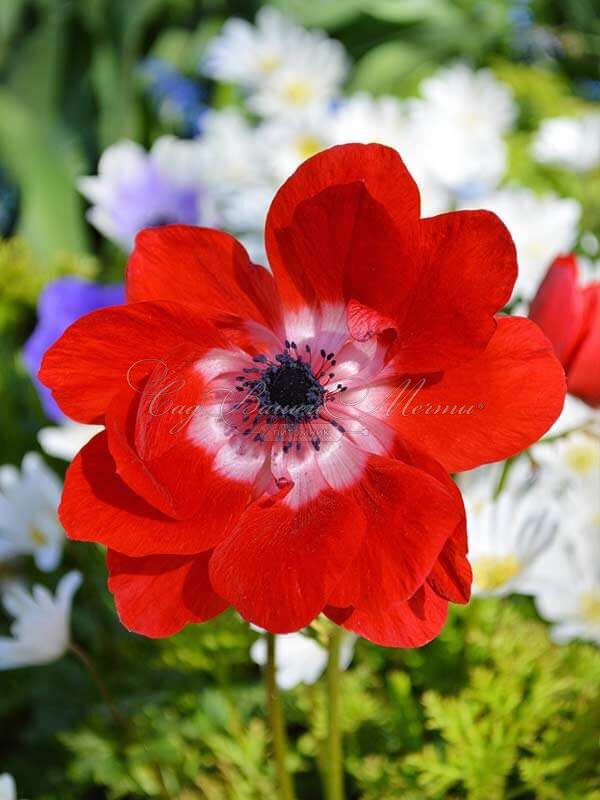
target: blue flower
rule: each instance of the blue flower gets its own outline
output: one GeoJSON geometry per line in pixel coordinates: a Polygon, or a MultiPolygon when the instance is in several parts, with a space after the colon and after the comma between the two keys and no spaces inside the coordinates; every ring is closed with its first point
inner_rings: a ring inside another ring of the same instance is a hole
{"type": "Polygon", "coordinates": [[[139,71],[145,81],[148,93],[158,113],[165,121],[179,123],[181,133],[186,136],[193,136],[199,133],[201,118],[206,108],[202,101],[203,95],[201,87],[192,80],[184,76],[166,62],[156,57],[149,57],[141,63],[139,71]]]}
{"type": "Polygon", "coordinates": [[[39,382],[37,375],[44,354],[51,344],[57,340],[67,327],[82,316],[94,310],[105,306],[122,304],[125,299],[124,285],[102,285],[74,277],[63,277],[48,284],[40,297],[38,305],[38,322],[33,332],[25,344],[23,351],[24,362],[39,394],[43,409],[48,417],[57,422],[65,419],[65,415],[61,412],[51,395],[50,391],[39,382]]]}

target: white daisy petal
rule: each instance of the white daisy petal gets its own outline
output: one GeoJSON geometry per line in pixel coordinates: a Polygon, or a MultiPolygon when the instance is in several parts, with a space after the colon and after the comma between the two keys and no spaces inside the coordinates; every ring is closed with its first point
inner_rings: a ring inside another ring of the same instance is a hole
{"type": "Polygon", "coordinates": [[[70,640],[70,619],[73,596],[81,584],[82,578],[81,573],[73,571],[66,574],[59,582],[55,595],[51,594],[47,588],[40,585],[35,585],[30,595],[22,586],[13,585],[5,589],[2,596],[3,605],[9,614],[15,618],[11,626],[12,637],[0,637],[0,670],[4,670],[28,666],[45,664],[60,659],[67,650],[70,640]]]}
{"type": "Polygon", "coordinates": [[[48,572],[56,569],[60,562],[65,539],[64,531],[58,520],[57,511],[62,489],[62,484],[55,474],[45,463],[38,453],[29,453],[23,458],[21,472],[12,467],[3,467],[5,479],[0,490],[0,555],[8,556],[27,555],[33,556],[39,569],[48,572]]]}

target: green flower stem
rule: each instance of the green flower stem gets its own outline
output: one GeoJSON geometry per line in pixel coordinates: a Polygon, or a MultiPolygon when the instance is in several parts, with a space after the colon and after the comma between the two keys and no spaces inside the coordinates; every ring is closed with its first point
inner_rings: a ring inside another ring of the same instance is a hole
{"type": "Polygon", "coordinates": [[[117,728],[125,728],[127,724],[125,719],[118,709],[107,687],[95,666],[90,656],[78,645],[71,643],[69,649],[80,661],[84,666],[87,671],[105,703],[117,728]]]}
{"type": "Polygon", "coordinates": [[[286,765],[287,743],[282,703],[276,680],[276,664],[275,660],[276,648],[276,639],[274,634],[267,633],[267,662],[265,670],[265,678],[268,710],[269,714],[278,786],[278,797],[282,800],[296,800],[292,781],[286,765]]]}
{"type": "Polygon", "coordinates": [[[340,655],[343,632],[341,628],[335,626],[332,631],[329,642],[329,656],[326,675],[326,679],[328,702],[328,735],[326,745],[326,763],[327,771],[326,796],[327,800],[345,800],[342,748],[342,740],[339,713],[340,681],[340,655]]]}

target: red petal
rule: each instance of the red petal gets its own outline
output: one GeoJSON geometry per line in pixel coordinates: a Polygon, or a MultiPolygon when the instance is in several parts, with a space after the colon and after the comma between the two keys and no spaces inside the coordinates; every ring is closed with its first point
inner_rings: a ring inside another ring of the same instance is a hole
{"type": "Polygon", "coordinates": [[[176,633],[189,623],[204,622],[221,613],[228,605],[213,591],[208,578],[209,552],[194,557],[152,556],[141,558],[131,558],[109,549],[107,561],[110,576],[108,582],[109,589],[114,595],[119,618],[124,626],[130,631],[153,638],[167,637],[176,633]]]}
{"type": "Polygon", "coordinates": [[[272,632],[281,633],[295,631],[309,624],[323,608],[332,590],[357,552],[364,532],[364,523],[360,509],[348,496],[328,490],[298,509],[291,508],[281,499],[260,501],[252,505],[242,517],[236,531],[214,550],[209,569],[211,582],[217,592],[227,599],[248,620],[272,632]]]}
{"type": "Polygon", "coordinates": [[[515,248],[507,228],[493,213],[485,211],[462,211],[418,221],[416,200],[401,161],[394,161],[386,147],[373,150],[373,154],[388,164],[389,174],[365,177],[372,162],[367,160],[371,145],[334,148],[306,162],[282,188],[273,203],[267,223],[267,242],[271,261],[285,304],[295,306],[320,302],[352,302],[348,323],[358,338],[391,325],[397,331],[399,356],[406,371],[443,369],[471,358],[485,347],[497,326],[493,315],[508,301],[517,275],[515,248]],[[399,180],[403,192],[393,192],[385,181],[399,180]],[[344,169],[350,158],[354,170],[344,169]]]}
{"type": "Polygon", "coordinates": [[[464,519],[464,510],[460,494],[447,474],[441,481],[421,469],[390,458],[371,456],[360,484],[355,490],[355,495],[367,520],[365,537],[360,551],[328,599],[329,604],[340,607],[351,606],[380,614],[395,602],[409,599],[427,579],[446,541],[464,519]]]}
{"type": "Polygon", "coordinates": [[[279,298],[272,275],[263,267],[252,264],[243,246],[227,233],[211,229],[180,225],[171,225],[143,230],[137,235],[135,248],[127,265],[127,296],[129,302],[148,300],[169,300],[186,302],[198,306],[207,317],[223,322],[232,317],[256,321],[278,330],[281,318],[279,298]]]}
{"type": "Polygon", "coordinates": [[[471,567],[466,557],[467,551],[467,545],[466,524],[461,522],[452,537],[446,542],[442,551],[428,578],[428,583],[438,595],[452,602],[463,604],[467,603],[471,597],[472,575],[471,567]]]}
{"type": "Polygon", "coordinates": [[[159,511],[133,492],[117,475],[114,461],[108,451],[106,433],[102,432],[84,447],[75,458],[67,472],[59,515],[69,538],[79,541],[91,541],[98,542],[132,556],[143,556],[163,553],[176,555],[197,553],[209,549],[226,533],[225,528],[218,536],[204,518],[185,521],[177,521],[159,511]]]}
{"type": "Polygon", "coordinates": [[[472,577],[471,567],[466,557],[468,548],[466,519],[462,497],[457,485],[440,464],[414,445],[404,441],[396,440],[394,447],[394,455],[418,468],[426,471],[441,483],[452,493],[463,512],[455,529],[444,545],[427,579],[430,586],[442,597],[453,602],[463,604],[469,601],[471,593],[472,577]]]}
{"type": "Polygon", "coordinates": [[[390,647],[419,647],[428,643],[441,632],[447,617],[448,602],[437,595],[426,583],[407,601],[397,602],[385,609],[378,608],[361,611],[351,608],[341,609],[328,606],[325,611],[328,617],[338,624],[378,645],[390,647]]]}
{"type": "MultiPolygon", "coordinates": [[[[390,148],[374,144],[368,145],[353,144],[333,147],[314,156],[303,163],[281,188],[273,200],[266,222],[266,243],[269,260],[285,305],[295,307],[303,304],[313,296],[310,281],[305,281],[299,273],[289,274],[287,263],[287,245],[282,252],[280,241],[281,232],[291,227],[298,206],[305,201],[332,187],[342,187],[347,184],[354,184],[355,188],[347,189],[346,198],[350,206],[341,210],[340,225],[346,229],[350,219],[357,218],[355,205],[368,196],[391,216],[392,222],[404,223],[418,220],[420,203],[418,189],[397,152],[390,148]],[[364,192],[355,187],[357,183],[364,185],[364,192]]],[[[348,242],[342,252],[347,252],[348,242]]]]}
{"type": "Polygon", "coordinates": [[[567,365],[582,324],[583,305],[581,292],[577,284],[577,265],[575,256],[561,256],[554,261],[539,288],[530,306],[529,316],[542,330],[550,340],[557,356],[563,365],[567,365]]]}
{"type": "Polygon", "coordinates": [[[116,473],[134,493],[144,498],[147,502],[167,515],[175,518],[179,516],[175,501],[167,489],[159,483],[151,473],[135,449],[135,426],[142,395],[131,388],[127,388],[118,393],[113,399],[107,411],[106,420],[106,431],[108,439],[108,448],[115,461],[116,473]]]}
{"type": "Polygon", "coordinates": [[[70,326],[45,355],[39,375],[40,380],[51,389],[55,399],[65,414],[75,420],[86,423],[102,421],[103,416],[114,395],[128,385],[128,375],[134,366],[136,381],[154,369],[156,360],[183,341],[190,340],[207,349],[226,346],[227,342],[203,316],[202,310],[176,303],[143,303],[99,309],[83,317],[70,326]]]}
{"type": "Polygon", "coordinates": [[[364,305],[353,299],[348,302],[347,311],[347,320],[348,328],[353,338],[359,341],[364,342],[376,335],[382,335],[393,331],[394,339],[397,326],[396,321],[367,306],[364,305]]]}
{"type": "Polygon", "coordinates": [[[579,397],[592,406],[600,406],[600,284],[596,283],[585,288],[582,293],[583,305],[582,337],[569,366],[567,370],[569,392],[579,397]]]}
{"type": "MultiPolygon", "coordinates": [[[[399,360],[407,371],[424,371],[450,367],[471,358],[484,349],[496,329],[494,314],[504,306],[510,297],[517,274],[516,252],[510,233],[497,216],[487,211],[459,211],[423,220],[420,225],[419,280],[403,308],[395,314],[397,319],[399,360]]],[[[391,284],[387,292],[393,293],[391,284]]]]}
{"type": "Polygon", "coordinates": [[[565,374],[553,352],[550,344],[534,323],[522,318],[498,318],[498,327],[485,351],[467,364],[448,370],[437,382],[413,383],[407,388],[404,382],[387,403],[376,411],[404,438],[410,439],[431,454],[450,472],[467,470],[482,464],[503,459],[520,452],[543,435],[560,414],[565,396],[565,374]]]}
{"type": "MultiPolygon", "coordinates": [[[[127,443],[133,460],[129,469],[126,460],[117,455],[117,462],[125,480],[137,491],[144,492],[149,480],[161,487],[170,499],[176,516],[185,518],[201,514],[207,531],[220,540],[225,532],[231,530],[250,501],[253,474],[249,480],[234,480],[215,468],[215,453],[209,452],[198,434],[195,419],[208,412],[202,404],[208,388],[197,368],[198,357],[202,354],[196,346],[185,343],[163,357],[162,363],[150,377],[137,406],[137,415],[127,443]],[[144,476],[139,468],[139,461],[143,464],[144,476]]],[[[226,426],[223,422],[222,443],[227,445],[226,426]]]]}
{"type": "MultiPolygon", "coordinates": [[[[384,206],[370,195],[364,182],[356,181],[345,185],[333,186],[298,204],[288,228],[273,228],[273,236],[278,245],[286,280],[292,281],[306,303],[312,306],[317,302],[344,302],[351,298],[380,311],[396,309],[405,302],[418,276],[418,265],[416,257],[417,221],[398,227],[384,206]],[[402,281],[398,281],[400,264],[402,267],[402,281]]],[[[278,282],[283,281],[281,269],[276,273],[278,282]]]]}

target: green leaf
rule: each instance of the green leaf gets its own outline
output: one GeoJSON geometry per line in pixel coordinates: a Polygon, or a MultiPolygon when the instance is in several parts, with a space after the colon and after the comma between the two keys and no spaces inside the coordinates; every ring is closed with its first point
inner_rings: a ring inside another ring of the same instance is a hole
{"type": "Polygon", "coordinates": [[[86,252],[87,245],[82,203],[75,186],[75,178],[80,161],[72,142],[58,127],[42,125],[35,111],[8,92],[0,90],[0,158],[21,190],[21,208],[18,230],[38,258],[47,263],[60,251],[86,252]]]}
{"type": "Polygon", "coordinates": [[[48,13],[20,45],[17,49],[7,83],[8,88],[20,101],[35,110],[38,121],[42,119],[45,123],[56,116],[59,97],[61,75],[65,49],[65,6],[52,13],[48,13]]]}
{"type": "Polygon", "coordinates": [[[303,25],[333,29],[351,22],[361,12],[364,0],[319,0],[319,2],[306,2],[306,0],[274,0],[271,4],[278,7],[285,13],[295,18],[303,25]]]}
{"type": "Polygon", "coordinates": [[[375,18],[386,21],[401,23],[410,23],[427,19],[442,18],[452,13],[447,4],[444,0],[370,0],[364,3],[364,11],[375,18]]]}
{"type": "Polygon", "coordinates": [[[350,87],[351,91],[367,91],[377,94],[388,94],[405,95],[415,91],[422,78],[433,69],[427,52],[413,45],[402,42],[394,41],[382,44],[371,50],[358,62],[350,87]]]}
{"type": "Polygon", "coordinates": [[[10,52],[13,36],[19,24],[20,18],[25,5],[25,0],[3,0],[0,4],[0,66],[6,55],[10,52]]]}

